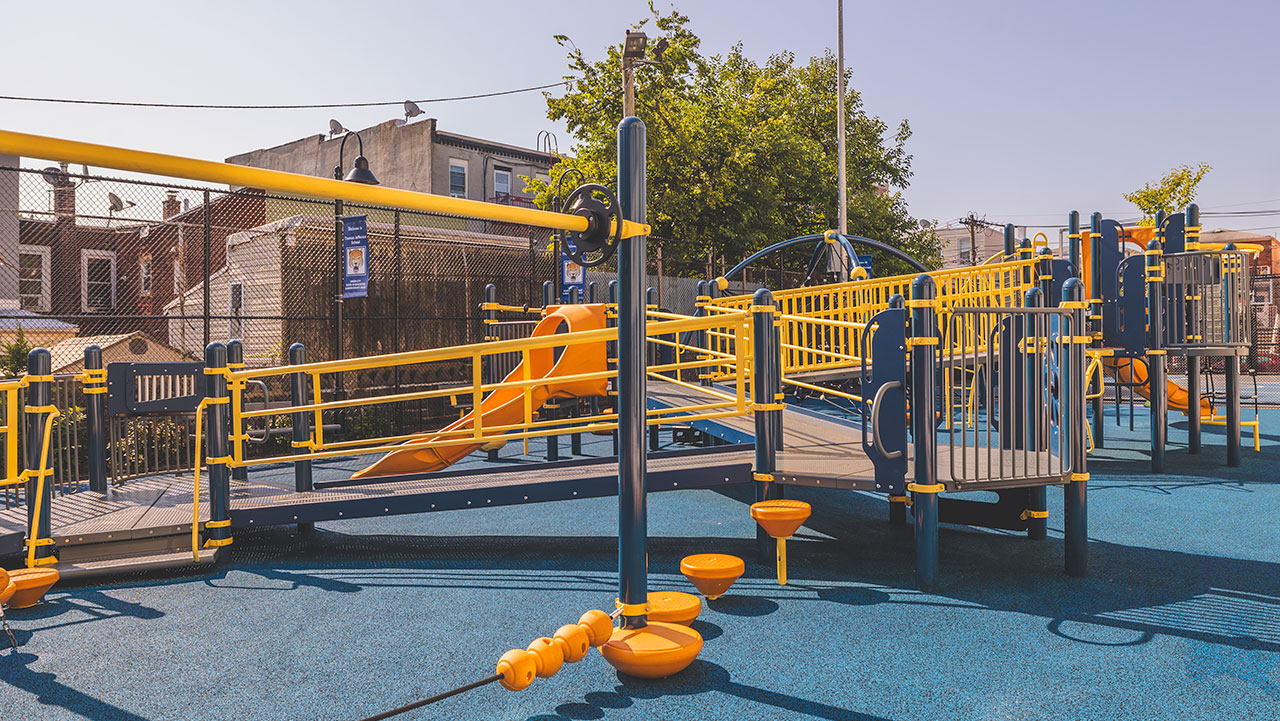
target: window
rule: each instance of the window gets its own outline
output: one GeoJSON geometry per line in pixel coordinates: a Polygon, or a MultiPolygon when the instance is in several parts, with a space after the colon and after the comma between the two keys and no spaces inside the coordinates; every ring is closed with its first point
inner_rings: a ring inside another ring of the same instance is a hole
{"type": "Polygon", "coordinates": [[[114,311],[116,302],[116,254],[112,251],[85,249],[81,251],[81,289],[82,311],[86,313],[102,313],[114,311]]]}
{"type": "Polygon", "coordinates": [[[50,248],[46,246],[35,246],[21,245],[19,251],[19,289],[21,308],[41,312],[48,312],[50,308],[50,248]]]}
{"type": "Polygon", "coordinates": [[[151,255],[142,255],[139,261],[139,293],[142,295],[150,295],[152,288],[151,255]]]}
{"type": "Polygon", "coordinates": [[[243,285],[239,280],[229,284],[229,327],[228,334],[230,339],[243,340],[243,328],[244,302],[243,285]]]}
{"type": "Polygon", "coordinates": [[[450,159],[449,166],[449,192],[451,196],[456,197],[465,198],[467,194],[467,172],[468,166],[467,161],[459,159],[450,159]]]}
{"type": "Polygon", "coordinates": [[[511,194],[511,178],[512,174],[510,168],[495,168],[494,173],[494,188],[495,196],[500,198],[511,194]]]}

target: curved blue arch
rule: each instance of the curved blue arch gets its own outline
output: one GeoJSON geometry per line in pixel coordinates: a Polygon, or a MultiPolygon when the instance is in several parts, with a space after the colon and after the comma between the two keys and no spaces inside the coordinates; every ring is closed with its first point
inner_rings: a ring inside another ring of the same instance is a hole
{"type": "MultiPolygon", "coordinates": [[[[928,268],[911,256],[900,250],[880,241],[860,236],[835,234],[835,238],[842,246],[851,262],[857,256],[852,243],[869,247],[889,254],[921,272],[928,272],[928,268]]],[[[781,241],[758,251],[742,261],[723,275],[726,280],[731,279],[760,259],[787,248],[805,243],[825,240],[825,234],[810,234],[781,241]]]]}

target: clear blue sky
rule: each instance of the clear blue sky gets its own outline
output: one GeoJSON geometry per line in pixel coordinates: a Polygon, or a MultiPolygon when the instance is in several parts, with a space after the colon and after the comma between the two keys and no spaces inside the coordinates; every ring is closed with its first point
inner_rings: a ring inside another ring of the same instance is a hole
{"type": "MultiPolygon", "coordinates": [[[[1003,222],[1058,224],[1070,208],[1122,217],[1134,212],[1120,195],[1180,163],[1212,163],[1199,200],[1206,209],[1280,208],[1280,35],[1280,3],[1263,0],[1212,3],[1123,1],[896,2],[846,1],[846,59],[868,111],[890,121],[911,120],[915,178],[906,193],[913,215],[947,221],[973,210],[1003,222]]],[[[388,100],[485,92],[556,81],[564,73],[564,58],[551,35],[564,32],[595,57],[646,12],[643,0],[579,2],[128,2],[11,3],[0,49],[0,94],[203,103],[292,103],[388,100]]],[[[0,101],[0,127],[214,159],[324,131],[331,115],[356,129],[399,115],[397,109],[238,111],[118,109],[0,101]]],[[[687,0],[680,4],[709,53],[722,52],[737,40],[757,59],[788,48],[802,57],[835,45],[835,0],[687,0]]],[[[543,100],[538,94],[424,106],[448,130],[531,146],[539,130],[557,130],[562,151],[571,144],[565,132],[546,119],[543,100]]],[[[1272,228],[1280,225],[1279,214],[1262,218],[1206,219],[1206,227],[1272,228]]]]}

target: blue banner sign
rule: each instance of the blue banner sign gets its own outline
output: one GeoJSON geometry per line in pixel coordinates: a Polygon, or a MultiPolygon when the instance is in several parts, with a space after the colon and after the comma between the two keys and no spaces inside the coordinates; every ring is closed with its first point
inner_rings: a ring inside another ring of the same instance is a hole
{"type": "Polygon", "coordinates": [[[369,274],[369,254],[367,224],[367,215],[342,217],[343,231],[343,255],[344,259],[343,282],[343,298],[360,298],[367,297],[369,274]]]}
{"type": "Polygon", "coordinates": [[[865,269],[867,273],[868,278],[872,277],[872,255],[868,254],[857,254],[857,265],[865,269]]]}

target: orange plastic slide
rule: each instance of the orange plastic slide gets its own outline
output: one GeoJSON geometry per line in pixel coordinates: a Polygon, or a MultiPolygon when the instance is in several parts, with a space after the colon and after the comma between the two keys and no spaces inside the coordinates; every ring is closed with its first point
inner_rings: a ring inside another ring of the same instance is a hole
{"type": "MultiPolygon", "coordinates": [[[[1107,368],[1113,372],[1121,383],[1138,383],[1135,389],[1143,398],[1150,399],[1150,388],[1147,365],[1144,360],[1135,358],[1119,358],[1109,357],[1105,359],[1107,368]]],[[[1187,388],[1172,380],[1167,380],[1166,394],[1168,409],[1186,414],[1188,409],[1189,395],[1187,388]]],[[[1201,416],[1211,416],[1215,410],[1209,398],[1203,396],[1200,400],[1201,416]]]]}
{"type": "MultiPolygon", "coordinates": [[[[600,342],[534,349],[529,352],[529,379],[545,379],[549,381],[531,387],[531,406],[535,411],[552,398],[606,396],[608,379],[577,380],[554,382],[557,377],[605,371],[607,367],[607,344],[600,342]]],[[[474,410],[434,435],[405,442],[403,450],[392,451],[370,466],[354,474],[353,479],[435,471],[445,468],[480,448],[482,444],[466,444],[421,448],[412,446],[446,439],[443,433],[473,428],[474,410]]],[[[552,307],[533,329],[532,337],[542,337],[567,332],[595,330],[606,327],[605,310],[603,304],[578,304],[552,307]]],[[[523,422],[525,408],[523,387],[504,387],[490,392],[480,403],[481,430],[523,422]]],[[[525,369],[520,363],[503,381],[525,380],[525,369]]]]}

